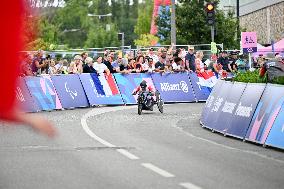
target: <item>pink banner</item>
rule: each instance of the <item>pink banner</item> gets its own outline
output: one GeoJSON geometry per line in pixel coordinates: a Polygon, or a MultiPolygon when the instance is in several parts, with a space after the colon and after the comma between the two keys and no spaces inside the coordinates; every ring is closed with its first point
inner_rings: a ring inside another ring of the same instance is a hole
{"type": "Polygon", "coordinates": [[[242,48],[252,48],[257,47],[257,36],[256,32],[242,32],[241,35],[242,48]]]}

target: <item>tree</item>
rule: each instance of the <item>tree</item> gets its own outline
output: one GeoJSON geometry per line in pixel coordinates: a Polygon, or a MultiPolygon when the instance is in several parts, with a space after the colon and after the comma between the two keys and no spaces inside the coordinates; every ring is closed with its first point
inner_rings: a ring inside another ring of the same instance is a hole
{"type": "MultiPolygon", "coordinates": [[[[179,0],[179,5],[178,3],[176,12],[177,36],[177,43],[182,44],[209,44],[211,41],[211,33],[210,26],[207,25],[206,21],[206,17],[204,9],[204,5],[211,0],[179,0]]],[[[216,28],[217,34],[215,37],[215,43],[224,43],[225,48],[235,48],[239,46],[239,42],[235,40],[236,31],[237,25],[236,19],[231,15],[225,16],[224,12],[217,7],[216,12],[216,28]]],[[[217,3],[219,1],[214,1],[217,3]]]]}
{"type": "Polygon", "coordinates": [[[153,9],[153,0],[145,0],[145,2],[140,4],[138,10],[138,17],[137,21],[134,31],[139,37],[141,34],[145,34],[150,33],[151,24],[153,9]]]}
{"type": "Polygon", "coordinates": [[[158,37],[151,34],[141,34],[138,40],[137,38],[135,41],[135,45],[145,47],[152,46],[156,44],[158,44],[156,43],[160,40],[159,39],[158,37]]]}
{"type": "Polygon", "coordinates": [[[161,11],[156,19],[156,24],[158,28],[158,32],[157,35],[160,39],[160,42],[164,45],[169,45],[171,41],[170,36],[171,38],[171,18],[170,7],[168,6],[162,6],[161,9],[161,11]]]}

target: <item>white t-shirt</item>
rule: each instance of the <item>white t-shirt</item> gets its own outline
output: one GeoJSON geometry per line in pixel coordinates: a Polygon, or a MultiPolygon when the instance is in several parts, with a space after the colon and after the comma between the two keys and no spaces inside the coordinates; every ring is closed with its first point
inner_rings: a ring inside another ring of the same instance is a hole
{"type": "Polygon", "coordinates": [[[181,68],[181,66],[176,64],[175,62],[173,63],[172,64],[173,70],[180,70],[181,68]]]}
{"type": "Polygon", "coordinates": [[[108,69],[106,65],[102,63],[98,64],[96,61],[93,65],[93,67],[97,72],[99,74],[105,73],[103,72],[107,69],[108,69]]]}

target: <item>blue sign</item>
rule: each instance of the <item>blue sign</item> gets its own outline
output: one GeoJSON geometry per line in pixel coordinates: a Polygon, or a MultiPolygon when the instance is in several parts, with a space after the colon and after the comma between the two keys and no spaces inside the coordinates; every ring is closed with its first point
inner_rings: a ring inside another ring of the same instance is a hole
{"type": "Polygon", "coordinates": [[[62,104],[63,108],[66,108],[85,107],[89,106],[84,90],[77,74],[70,74],[68,75],[61,75],[55,76],[57,75],[51,76],[51,77],[62,104]]]}
{"type": "Polygon", "coordinates": [[[284,87],[279,85],[277,85],[267,84],[267,85],[261,98],[258,104],[250,125],[250,126],[246,135],[246,139],[250,141],[253,141],[258,143],[265,144],[264,143],[277,116],[284,101],[284,87]]]}
{"type": "Polygon", "coordinates": [[[142,80],[144,80],[148,83],[146,84],[154,87],[154,85],[150,74],[143,74],[136,73],[138,74],[121,74],[115,73],[117,74],[113,74],[117,83],[117,85],[119,89],[122,96],[123,100],[125,104],[136,104],[137,102],[136,103],[137,96],[133,96],[132,94],[135,88],[140,84],[142,80]]]}
{"type": "Polygon", "coordinates": [[[266,140],[265,144],[268,145],[284,149],[284,104],[283,104],[280,111],[279,112],[277,118],[276,118],[268,136],[266,140]]]}
{"type": "Polygon", "coordinates": [[[195,99],[192,87],[188,77],[187,73],[166,74],[162,74],[156,73],[151,75],[155,86],[157,91],[159,91],[164,102],[191,102],[195,101],[195,99]]]}
{"type": "Polygon", "coordinates": [[[98,77],[98,75],[96,74],[80,74],[79,76],[85,91],[90,104],[91,105],[107,105],[105,104],[114,105],[124,104],[119,91],[113,78],[112,75],[106,76],[108,78],[107,81],[104,75],[98,77]]]}
{"type": "Polygon", "coordinates": [[[226,133],[232,122],[234,122],[234,114],[238,107],[239,102],[244,90],[245,90],[246,86],[246,83],[241,83],[235,82],[228,90],[230,91],[229,92],[226,98],[224,98],[224,102],[222,107],[221,105],[220,111],[221,111],[216,122],[217,123],[215,129],[216,130],[223,133],[226,133]]]}
{"type": "Polygon", "coordinates": [[[233,83],[231,82],[224,82],[222,85],[221,89],[220,89],[218,94],[214,99],[210,99],[210,103],[209,101],[207,105],[209,109],[209,111],[208,116],[204,119],[203,124],[204,126],[218,131],[223,131],[218,128],[221,127],[218,122],[219,118],[219,116],[221,116],[223,115],[222,108],[224,105],[228,96],[233,85],[233,83]]]}
{"type": "Polygon", "coordinates": [[[52,82],[50,76],[43,76],[39,77],[25,77],[25,81],[30,92],[33,98],[35,103],[36,103],[40,110],[49,110],[62,109],[62,106],[54,87],[52,82]]]}
{"type": "Polygon", "coordinates": [[[217,97],[220,91],[222,86],[225,81],[223,80],[218,80],[218,81],[214,87],[213,88],[212,93],[211,91],[210,95],[207,100],[206,103],[203,107],[203,108],[200,120],[203,125],[204,123],[204,122],[208,115],[210,115],[210,111],[212,107],[211,107],[213,102],[217,97]]]}
{"type": "Polygon", "coordinates": [[[199,101],[206,101],[212,90],[212,89],[217,82],[218,81],[216,77],[213,72],[207,72],[209,73],[198,74],[198,75],[195,73],[189,73],[189,75],[193,89],[195,93],[196,99],[199,101]]]}
{"type": "Polygon", "coordinates": [[[230,127],[226,130],[227,135],[231,135],[240,138],[244,138],[245,136],[256,108],[257,105],[262,95],[266,85],[264,84],[258,84],[248,83],[235,109],[231,118],[232,120],[230,124],[230,127]]]}
{"type": "Polygon", "coordinates": [[[18,81],[15,90],[16,95],[16,99],[17,103],[22,111],[27,112],[38,112],[39,110],[39,108],[35,103],[31,95],[23,78],[18,78],[18,81]]]}

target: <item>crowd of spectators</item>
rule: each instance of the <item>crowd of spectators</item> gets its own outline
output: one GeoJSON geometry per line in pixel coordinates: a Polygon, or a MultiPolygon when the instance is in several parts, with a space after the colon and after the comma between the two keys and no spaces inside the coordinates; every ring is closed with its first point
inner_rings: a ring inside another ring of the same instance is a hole
{"type": "MultiPolygon", "coordinates": [[[[150,73],[154,72],[163,73],[190,72],[202,73],[211,70],[219,77],[227,77],[229,73],[243,72],[249,69],[248,58],[237,51],[233,51],[229,53],[226,51],[222,51],[217,55],[213,55],[207,59],[204,59],[203,51],[195,51],[193,46],[188,46],[187,51],[183,48],[179,48],[175,50],[171,47],[167,49],[165,48],[160,48],[155,51],[152,47],[146,51],[139,50],[135,52],[131,51],[123,56],[121,52],[117,52],[108,50],[105,50],[103,56],[94,57],[90,57],[86,51],[80,54],[74,56],[73,60],[69,61],[65,59],[57,60],[48,55],[44,58],[44,51],[40,50],[33,55],[28,53],[22,55],[21,64],[21,76],[30,76],[44,74],[69,74],[92,73],[102,74],[119,73],[125,74],[134,73],[150,73]]],[[[253,64],[254,67],[261,67],[266,57],[260,56],[253,64]]]]}

